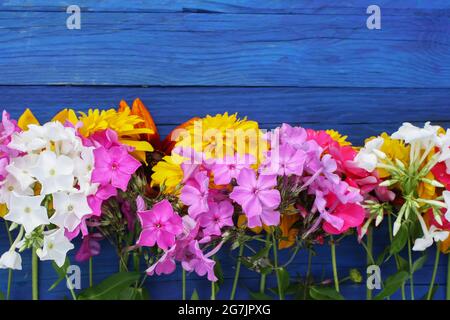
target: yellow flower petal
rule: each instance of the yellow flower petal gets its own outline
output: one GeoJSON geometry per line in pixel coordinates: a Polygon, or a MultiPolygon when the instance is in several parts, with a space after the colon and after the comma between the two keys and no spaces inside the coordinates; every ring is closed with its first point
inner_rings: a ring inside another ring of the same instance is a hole
{"type": "Polygon", "coordinates": [[[183,178],[183,172],[179,163],[171,156],[165,156],[162,160],[157,163],[152,169],[154,173],[151,175],[152,181],[152,186],[161,186],[163,183],[165,187],[165,193],[172,193],[175,189],[181,182],[183,178]]]}
{"type": "Polygon", "coordinates": [[[19,128],[20,128],[25,131],[28,130],[28,125],[32,124],[39,125],[39,122],[29,108],[27,108],[24,112],[19,118],[18,123],[19,128]]]}
{"type": "Polygon", "coordinates": [[[139,141],[124,139],[119,139],[120,142],[126,145],[134,147],[136,151],[145,151],[150,152],[154,150],[150,143],[149,143],[145,141],[139,141]]]}
{"type": "Polygon", "coordinates": [[[3,217],[8,213],[8,210],[6,204],[0,204],[0,217],[4,218],[3,217]]]}
{"type": "Polygon", "coordinates": [[[67,108],[62,110],[53,117],[52,121],[57,121],[62,123],[63,124],[67,121],[68,121],[74,125],[76,125],[78,121],[78,119],[74,110],[72,109],[67,109],[67,108]]]}

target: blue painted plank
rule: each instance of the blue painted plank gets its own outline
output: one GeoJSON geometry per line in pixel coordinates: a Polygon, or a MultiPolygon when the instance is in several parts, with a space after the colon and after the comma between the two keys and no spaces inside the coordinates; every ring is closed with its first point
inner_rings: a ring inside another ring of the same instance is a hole
{"type": "MultiPolygon", "coordinates": [[[[187,12],[210,13],[279,13],[290,14],[294,13],[311,14],[333,12],[331,13],[350,14],[364,12],[368,6],[374,4],[371,0],[349,0],[345,1],[329,0],[310,0],[306,1],[290,0],[268,0],[264,1],[252,0],[233,0],[219,1],[197,0],[154,0],[150,1],[142,0],[110,0],[106,1],[92,0],[84,0],[77,3],[83,11],[95,11],[108,12],[121,11],[128,12],[132,11],[147,12],[187,12]]],[[[75,3],[69,0],[53,0],[50,4],[48,0],[9,0],[0,3],[0,10],[31,10],[64,11],[70,5],[75,3]]],[[[396,9],[408,10],[421,9],[432,10],[449,8],[449,1],[441,0],[428,1],[394,0],[379,0],[375,3],[383,9],[383,13],[386,11],[398,14],[402,14],[396,9]]]]}
{"type": "Polygon", "coordinates": [[[446,16],[440,13],[409,14],[383,17],[383,29],[373,31],[366,28],[366,15],[313,14],[309,15],[293,14],[208,14],[106,13],[94,12],[83,14],[82,30],[67,30],[65,22],[67,15],[63,12],[0,12],[0,60],[1,84],[64,84],[175,85],[337,87],[437,87],[446,88],[450,86],[449,9],[445,9],[446,16]]]}
{"type": "Polygon", "coordinates": [[[380,89],[370,88],[348,89],[324,88],[320,89],[290,88],[250,88],[156,87],[145,88],[113,87],[29,86],[20,87],[10,86],[0,86],[0,93],[2,100],[0,107],[9,111],[16,118],[27,108],[40,111],[38,115],[41,121],[47,121],[63,107],[73,107],[79,110],[85,110],[89,108],[109,108],[116,107],[121,99],[126,99],[129,103],[137,97],[141,98],[151,111],[163,136],[177,125],[192,117],[227,112],[237,112],[241,115],[260,122],[262,127],[270,129],[283,122],[293,123],[319,129],[335,128],[348,135],[353,143],[362,143],[365,138],[385,131],[392,132],[404,121],[411,121],[419,124],[428,121],[448,127],[450,91],[446,89],[380,89]]]}

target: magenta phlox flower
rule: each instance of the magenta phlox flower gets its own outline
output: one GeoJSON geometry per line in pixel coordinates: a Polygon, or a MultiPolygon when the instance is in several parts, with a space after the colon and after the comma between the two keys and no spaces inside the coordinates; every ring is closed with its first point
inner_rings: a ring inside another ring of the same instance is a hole
{"type": "Polygon", "coordinates": [[[191,217],[196,218],[200,214],[208,211],[209,209],[208,203],[209,187],[209,178],[206,172],[202,171],[198,171],[186,182],[181,191],[180,199],[183,203],[189,207],[188,212],[191,217]]]}
{"type": "Polygon", "coordinates": [[[175,237],[183,232],[182,218],[176,213],[174,211],[172,206],[168,200],[165,199],[154,205],[152,209],[138,212],[137,214],[142,226],[142,230],[138,240],[137,244],[141,246],[147,246],[151,247],[157,244],[159,248],[166,250],[175,244],[175,237]]]}
{"type": "Polygon", "coordinates": [[[92,175],[92,182],[104,185],[110,184],[115,187],[120,189],[125,192],[127,188],[130,178],[141,165],[141,163],[128,153],[128,149],[123,146],[115,146],[108,149],[102,146],[94,150],[95,166],[92,175]]]}

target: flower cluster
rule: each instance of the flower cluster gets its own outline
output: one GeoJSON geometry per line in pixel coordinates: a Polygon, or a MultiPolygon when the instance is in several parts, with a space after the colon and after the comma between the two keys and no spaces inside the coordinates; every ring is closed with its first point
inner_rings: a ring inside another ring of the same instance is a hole
{"type": "MultiPolygon", "coordinates": [[[[0,257],[0,268],[22,269],[21,252],[30,248],[40,260],[51,260],[61,269],[67,262],[67,253],[75,247],[73,240],[80,235],[81,244],[75,256],[76,261],[85,261],[100,254],[100,241],[106,238],[116,248],[121,275],[133,268],[137,272],[144,261],[147,275],[171,274],[180,265],[184,272],[193,272],[213,282],[213,292],[220,281],[219,252],[225,248],[239,249],[231,298],[234,298],[241,263],[261,275],[260,294],[265,295],[266,276],[273,273],[277,276],[277,292],[280,299],[285,296],[280,281],[287,267],[300,249],[312,250],[327,241],[332,247],[333,282],[339,295],[339,281],[336,264],[335,245],[345,236],[354,235],[368,252],[368,260],[374,260],[371,250],[372,232],[387,218],[391,229],[389,253],[394,256],[401,276],[405,274],[399,253],[408,242],[410,280],[414,269],[411,251],[424,251],[435,243],[442,252],[449,252],[450,245],[450,131],[427,123],[422,129],[406,122],[392,136],[386,133],[368,139],[362,148],[355,147],[335,130],[316,130],[284,124],[269,132],[262,132],[257,122],[228,113],[190,119],[173,130],[165,139],[161,139],[151,114],[140,100],[136,98],[131,108],[122,100],[117,109],[94,109],[77,113],[71,109],[63,109],[52,120],[41,125],[28,108],[16,122],[4,111],[0,125],[0,215],[5,219],[9,232],[16,231],[9,250],[0,257]],[[293,256],[281,266],[276,250],[290,248],[293,256]]],[[[312,284],[309,274],[298,282],[304,297],[313,285],[312,297],[320,289],[312,284]]],[[[123,291],[135,295],[141,295],[146,276],[123,291]]],[[[359,274],[353,269],[349,278],[361,281],[359,274]]]]}
{"type": "MultiPolygon", "coordinates": [[[[141,163],[130,155],[134,148],[123,144],[119,141],[117,132],[109,128],[96,131],[91,127],[89,137],[83,136],[84,122],[66,121],[62,124],[59,119],[40,125],[28,109],[18,121],[19,126],[4,112],[2,124],[2,159],[0,197],[5,212],[4,219],[12,222],[11,230],[19,227],[19,232],[9,251],[3,254],[0,260],[0,267],[6,268],[21,269],[21,258],[19,253],[28,248],[34,249],[41,260],[52,260],[60,267],[65,263],[67,252],[75,247],[70,241],[81,232],[83,236],[89,236],[86,221],[93,217],[99,217],[102,212],[102,202],[118,194],[116,188],[126,191],[129,180],[141,163]]],[[[126,115],[120,115],[122,122],[126,115]]]]}
{"type": "MultiPolygon", "coordinates": [[[[359,152],[356,158],[358,165],[371,172],[377,172],[382,179],[381,186],[388,187],[390,191],[396,195],[396,199],[393,203],[394,197],[390,199],[390,203],[394,210],[396,216],[392,231],[394,236],[401,232],[410,233],[409,237],[415,236],[409,230],[408,226],[417,224],[422,231],[422,237],[415,238],[413,250],[422,251],[431,246],[434,241],[439,242],[448,239],[449,233],[448,223],[450,216],[447,212],[450,202],[449,180],[450,182],[450,130],[446,132],[439,127],[426,123],[423,128],[417,127],[409,123],[404,123],[398,130],[390,136],[385,133],[378,137],[368,139],[365,145],[359,152]]],[[[371,213],[370,219],[376,219],[377,225],[382,221],[384,213],[379,203],[370,200],[366,202],[371,213]]],[[[443,251],[447,250],[449,242],[444,242],[443,251]]]]}

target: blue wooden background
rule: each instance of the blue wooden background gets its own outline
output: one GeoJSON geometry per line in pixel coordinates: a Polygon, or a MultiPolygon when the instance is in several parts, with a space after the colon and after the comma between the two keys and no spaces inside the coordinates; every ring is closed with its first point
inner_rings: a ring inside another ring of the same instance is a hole
{"type": "MultiPolygon", "coordinates": [[[[167,133],[177,124],[195,115],[213,114],[225,111],[238,112],[260,122],[263,128],[274,127],[283,121],[315,128],[334,128],[349,135],[353,143],[361,143],[365,137],[387,130],[391,132],[404,121],[421,123],[427,120],[448,127],[450,122],[450,2],[446,0],[327,0],[225,0],[221,1],[181,0],[69,0],[0,0],[0,106],[16,117],[27,107],[32,108],[41,120],[46,121],[60,108],[116,107],[121,98],[130,101],[139,96],[151,110],[162,133],[167,133]],[[380,5],[382,15],[382,30],[366,29],[366,8],[372,4],[380,5]],[[66,7],[73,4],[81,6],[81,30],[67,30],[66,25],[66,7]]],[[[353,266],[365,272],[365,255],[354,239],[347,239],[337,248],[340,277],[344,277],[353,266]]],[[[180,298],[181,274],[179,270],[174,275],[149,278],[148,287],[153,298],[180,298]]],[[[46,299],[63,298],[69,294],[62,283],[52,291],[47,290],[57,277],[49,263],[40,263],[40,295],[46,299]]],[[[23,271],[15,272],[12,299],[27,299],[31,297],[31,271],[29,255],[24,254],[23,271]]],[[[94,259],[95,283],[100,281],[117,269],[114,252],[104,243],[102,255],[94,259]]],[[[328,246],[316,247],[318,254],[313,261],[314,276],[319,279],[332,278],[328,246]]],[[[430,279],[434,253],[431,249],[426,265],[416,276],[416,297],[423,294],[430,279]]],[[[234,272],[234,259],[225,253],[222,260],[226,281],[219,293],[218,298],[228,298],[234,272]]],[[[258,275],[243,270],[237,297],[248,298],[248,290],[258,290],[258,275]]],[[[209,298],[209,284],[204,280],[189,274],[188,293],[197,288],[201,298],[209,298]]],[[[365,285],[342,284],[342,292],[347,299],[365,298],[365,285]]],[[[445,256],[438,271],[437,282],[439,286],[436,297],[443,298],[447,261],[445,256]]],[[[307,253],[301,253],[290,268],[292,274],[305,274],[307,253]]],[[[386,245],[387,231],[382,228],[375,236],[375,250],[379,252],[386,245]]],[[[5,292],[7,272],[3,269],[0,273],[0,289],[5,292]]],[[[5,252],[8,243],[5,233],[0,234],[0,250],[5,252]]],[[[87,286],[87,264],[82,264],[83,287],[87,286]]],[[[389,265],[382,269],[383,277],[394,272],[394,267],[389,265]]]]}

